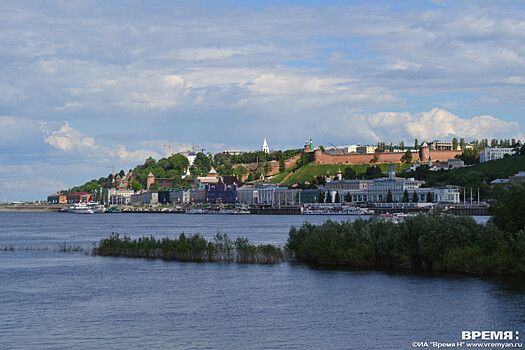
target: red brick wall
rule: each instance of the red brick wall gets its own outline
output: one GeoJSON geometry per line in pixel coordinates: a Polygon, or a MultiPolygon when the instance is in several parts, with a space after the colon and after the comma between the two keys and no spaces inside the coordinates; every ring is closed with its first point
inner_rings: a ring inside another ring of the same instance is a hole
{"type": "MultiPolygon", "coordinates": [[[[369,163],[373,163],[374,154],[359,154],[337,155],[328,155],[317,150],[313,156],[316,163],[325,164],[346,164],[369,163]]],[[[445,161],[463,153],[462,151],[429,151],[432,161],[445,161]]],[[[403,153],[393,153],[386,152],[382,153],[379,153],[379,158],[377,163],[391,163],[389,162],[397,163],[402,162],[403,153]]],[[[419,153],[413,153],[413,162],[419,160],[419,153]]],[[[429,159],[423,159],[424,163],[429,159]]]]}

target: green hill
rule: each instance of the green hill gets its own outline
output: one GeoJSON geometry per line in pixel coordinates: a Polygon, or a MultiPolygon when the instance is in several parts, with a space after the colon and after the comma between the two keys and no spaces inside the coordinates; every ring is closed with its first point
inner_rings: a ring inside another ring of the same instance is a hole
{"type": "Polygon", "coordinates": [[[466,188],[468,196],[472,187],[474,194],[479,188],[482,198],[487,198],[490,191],[490,182],[495,179],[502,178],[504,179],[519,172],[525,170],[525,156],[520,156],[491,161],[448,171],[443,171],[431,172],[426,169],[419,170],[416,172],[411,172],[402,174],[403,177],[414,177],[418,179],[426,181],[428,186],[458,185],[466,188]]]}

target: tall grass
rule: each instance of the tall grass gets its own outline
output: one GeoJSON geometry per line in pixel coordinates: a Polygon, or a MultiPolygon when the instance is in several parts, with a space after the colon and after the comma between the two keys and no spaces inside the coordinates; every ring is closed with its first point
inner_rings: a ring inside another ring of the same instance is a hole
{"type": "Polygon", "coordinates": [[[170,238],[156,239],[152,236],[144,236],[133,240],[127,235],[121,236],[117,233],[112,233],[108,238],[102,239],[98,245],[93,248],[93,255],[131,257],[182,261],[187,262],[225,262],[271,264],[282,262],[287,259],[287,254],[282,248],[269,244],[253,245],[245,238],[230,239],[227,235],[218,233],[210,242],[198,234],[186,236],[183,232],[178,238],[170,238]]]}

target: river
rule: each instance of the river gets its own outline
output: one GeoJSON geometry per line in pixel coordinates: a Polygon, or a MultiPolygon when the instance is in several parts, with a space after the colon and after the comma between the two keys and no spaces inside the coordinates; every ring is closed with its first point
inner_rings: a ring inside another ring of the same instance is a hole
{"type": "Polygon", "coordinates": [[[82,252],[62,253],[54,250],[61,242],[88,248],[114,231],[134,237],[151,234],[159,238],[198,233],[211,238],[218,232],[234,237],[244,236],[254,243],[285,244],[289,228],[306,220],[312,223],[322,223],[329,218],[322,216],[207,215],[161,214],[125,214],[79,215],[56,213],[26,213],[0,212],[0,247],[9,249],[0,251],[0,348],[5,349],[115,349],[410,349],[415,341],[460,342],[462,330],[511,330],[525,335],[525,282],[518,278],[491,278],[457,275],[398,273],[383,271],[326,271],[295,263],[268,265],[166,262],[159,260],[95,257],[82,252]]]}

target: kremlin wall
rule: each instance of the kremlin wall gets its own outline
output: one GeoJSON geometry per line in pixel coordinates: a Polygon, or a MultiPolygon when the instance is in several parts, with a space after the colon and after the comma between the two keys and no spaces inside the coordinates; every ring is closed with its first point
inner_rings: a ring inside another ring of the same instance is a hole
{"type": "MultiPolygon", "coordinates": [[[[323,153],[322,151],[318,149],[313,151],[305,148],[305,152],[310,152],[310,161],[320,164],[347,164],[370,163],[395,163],[404,162],[404,152],[397,152],[393,153],[389,152],[384,152],[371,154],[359,154],[331,155],[323,153]],[[373,161],[376,154],[378,157],[377,161],[373,161]]],[[[433,162],[437,161],[441,161],[445,162],[449,159],[455,158],[456,155],[463,155],[463,150],[438,151],[430,150],[427,144],[425,142],[418,151],[420,152],[412,152],[412,162],[420,161],[421,162],[427,162],[430,158],[433,162]]]]}

